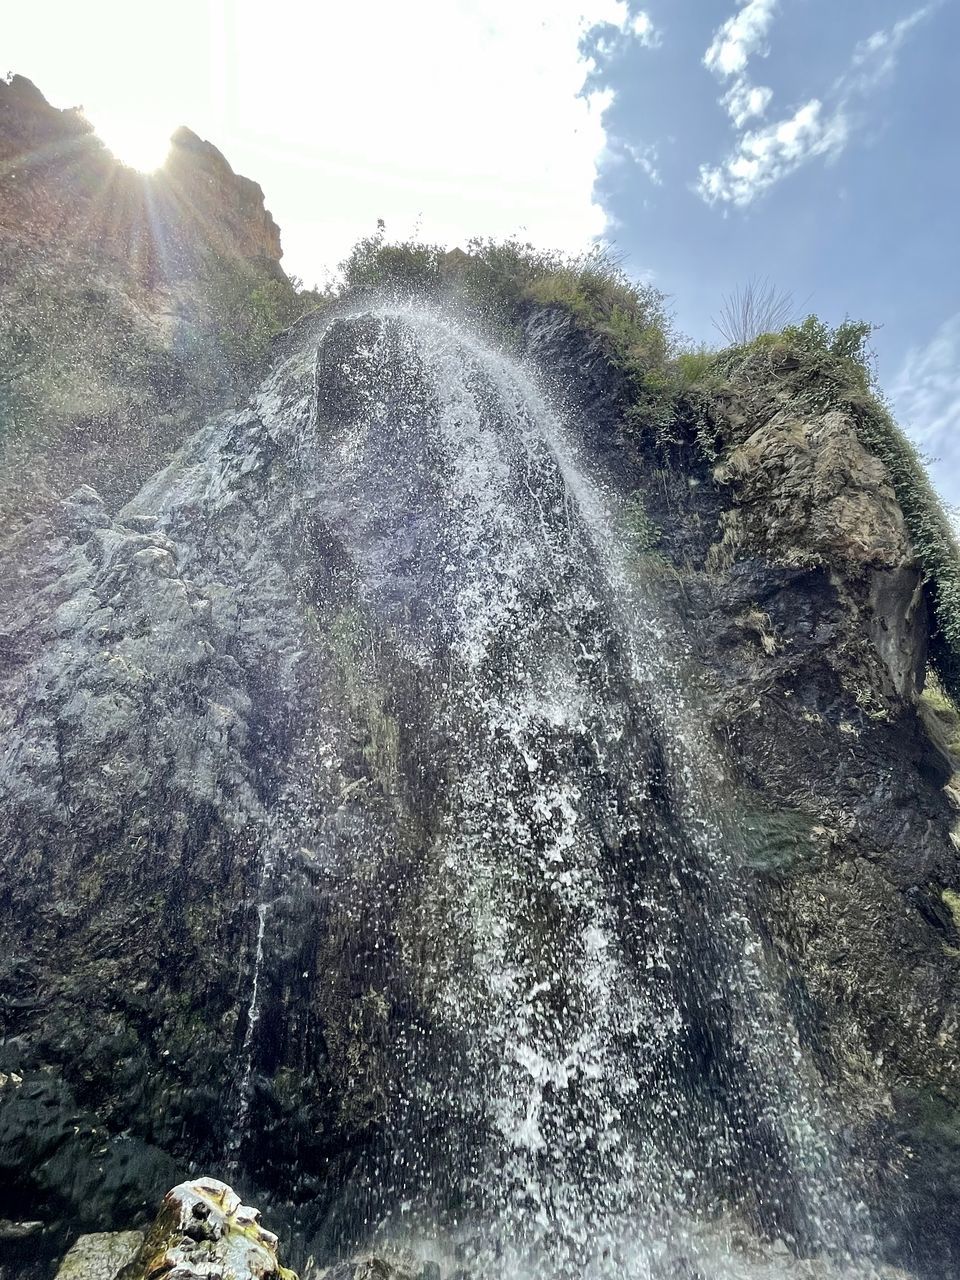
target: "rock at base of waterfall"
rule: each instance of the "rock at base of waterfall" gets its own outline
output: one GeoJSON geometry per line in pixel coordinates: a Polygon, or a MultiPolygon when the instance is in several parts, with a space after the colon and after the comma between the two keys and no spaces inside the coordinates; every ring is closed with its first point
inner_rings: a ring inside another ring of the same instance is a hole
{"type": "Polygon", "coordinates": [[[385,1246],[374,1250],[365,1250],[330,1267],[320,1269],[310,1275],[308,1280],[440,1280],[441,1268],[437,1262],[420,1259],[408,1250],[385,1246]]]}
{"type": "Polygon", "coordinates": [[[259,1280],[297,1280],[295,1273],[281,1266],[277,1256],[278,1238],[259,1224],[259,1211],[243,1204],[231,1188],[217,1179],[204,1177],[177,1186],[166,1195],[158,1215],[136,1254],[118,1274],[117,1280],[144,1280],[162,1274],[165,1280],[259,1280]]]}
{"type": "Polygon", "coordinates": [[[143,1243],[144,1235],[141,1231],[87,1233],[79,1237],[64,1257],[56,1274],[55,1280],[114,1280],[119,1270],[133,1258],[143,1243]]]}

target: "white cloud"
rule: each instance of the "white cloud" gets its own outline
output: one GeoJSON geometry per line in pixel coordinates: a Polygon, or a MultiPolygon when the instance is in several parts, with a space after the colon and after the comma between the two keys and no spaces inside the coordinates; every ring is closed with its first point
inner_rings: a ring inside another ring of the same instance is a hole
{"type": "MultiPolygon", "coordinates": [[[[960,503],[960,311],[944,321],[927,345],[910,348],[889,391],[889,397],[899,423],[926,453],[933,455],[931,471],[942,493],[952,503],[960,503]]],[[[960,512],[955,512],[955,521],[960,519],[960,512]]]]}
{"type": "Polygon", "coordinates": [[[756,54],[767,55],[766,36],[775,14],[777,0],[742,0],[741,8],[716,31],[712,42],[703,59],[704,65],[723,81],[734,77],[733,83],[721,100],[736,128],[741,129],[747,121],[765,114],[773,95],[770,88],[753,85],[746,74],[749,59],[756,54]]]}
{"type": "MultiPolygon", "coordinates": [[[[719,165],[701,165],[696,189],[708,204],[724,203],[745,207],[774,184],[817,157],[837,156],[855,131],[858,102],[894,72],[899,50],[912,29],[935,9],[937,0],[908,15],[889,29],[878,31],[855,47],[847,71],[837,80],[826,102],[814,97],[795,110],[793,115],[764,127],[743,132],[729,156],[719,165]]],[[[772,99],[771,90],[750,85],[743,73],[750,55],[760,50],[777,0],[751,0],[719,30],[703,62],[718,74],[738,77],[722,100],[738,131],[753,117],[765,115],[772,99]],[[753,9],[752,19],[735,30],[733,24],[753,9]]]]}
{"type": "Polygon", "coordinates": [[[661,186],[663,181],[659,168],[659,152],[657,146],[653,144],[641,147],[626,142],[621,145],[623,151],[646,175],[652,184],[656,186],[661,186]]]}
{"type": "Polygon", "coordinates": [[[706,67],[722,78],[744,73],[750,56],[764,48],[765,37],[773,19],[778,0],[742,0],[740,9],[717,30],[703,60],[706,67]]]}
{"type": "Polygon", "coordinates": [[[925,447],[936,446],[947,439],[960,440],[960,312],[945,320],[928,344],[910,349],[889,392],[901,424],[925,447]]]}
{"type": "Polygon", "coordinates": [[[383,0],[338,6],[274,0],[268,22],[256,0],[168,0],[164,6],[130,4],[128,0],[88,0],[84,5],[58,6],[58,40],[52,41],[43,6],[20,6],[3,28],[7,65],[30,75],[56,105],[84,104],[93,119],[121,118],[133,132],[186,124],[219,146],[236,170],[258,180],[281,228],[287,267],[313,283],[383,216],[391,235],[408,235],[419,224],[424,237],[455,245],[474,235],[525,235],[545,245],[578,250],[605,229],[605,215],[593,197],[597,165],[607,143],[602,116],[609,94],[581,94],[589,67],[578,45],[591,25],[610,22],[628,38],[652,39],[652,32],[623,0],[423,0],[414,6],[383,0]]]}
{"type": "Polygon", "coordinates": [[[649,47],[655,47],[659,45],[661,40],[661,34],[654,25],[647,12],[639,10],[629,22],[626,29],[628,33],[636,38],[640,43],[649,47]]]}
{"type": "Polygon", "coordinates": [[[722,101],[738,130],[750,119],[764,116],[774,94],[770,88],[750,85],[745,79],[738,79],[724,97],[722,101]]]}
{"type": "Polygon", "coordinates": [[[939,4],[933,3],[924,6],[899,21],[891,28],[877,31],[857,45],[852,56],[849,70],[839,83],[844,92],[867,93],[895,71],[899,51],[913,28],[930,15],[939,4]]]}
{"type": "Polygon", "coordinates": [[[843,114],[824,114],[823,103],[813,98],[797,110],[792,117],[742,136],[735,152],[720,166],[701,165],[697,190],[710,203],[725,202],[744,207],[767,189],[815,156],[836,153],[845,145],[847,130],[843,114]]]}

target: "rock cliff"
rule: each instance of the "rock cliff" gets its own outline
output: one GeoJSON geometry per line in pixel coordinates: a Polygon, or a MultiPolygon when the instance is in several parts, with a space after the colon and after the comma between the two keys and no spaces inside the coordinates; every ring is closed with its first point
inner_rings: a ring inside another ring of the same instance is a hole
{"type": "MultiPolygon", "coordinates": [[[[670,939],[676,970],[665,989],[686,1014],[686,1039],[637,1075],[660,1106],[661,1066],[734,1097],[729,1115],[700,1117],[737,1130],[710,1175],[733,1202],[745,1167],[763,1193],[746,1210],[771,1248],[814,1251],[817,1228],[762,1171],[784,1156],[774,1088],[737,1040],[736,1025],[761,1025],[746,982],[713,999],[738,950],[683,831],[684,794],[715,789],[724,842],[737,852],[729,901],[742,908],[797,1038],[775,1046],[817,1077],[831,1131],[859,1177],[882,1253],[928,1278],[960,1274],[960,1064],[956,1058],[960,893],[953,747],[920,706],[936,605],[890,471],[849,407],[805,395],[790,352],[759,350],[702,403],[674,406],[668,430],[636,408],[635,388],[574,307],[510,299],[511,337],[576,442],[559,463],[516,407],[530,388],[458,337],[468,372],[440,386],[454,359],[422,315],[415,332],[365,292],[301,319],[268,348],[231,348],[252,280],[281,288],[278,233],[255,185],[235,176],[216,148],[182,132],[164,174],[148,180],[118,168],[75,113],[54,111],[27,81],[0,85],[4,339],[16,357],[5,385],[5,465],[22,489],[0,561],[0,930],[0,1211],[13,1275],[47,1276],[76,1233],[145,1227],[166,1188],[203,1166],[267,1197],[297,1265],[348,1253],[433,1170],[432,1206],[469,1199],[478,1119],[469,1098],[490,1062],[464,1058],[457,1045],[495,1007],[516,1040],[527,1025],[470,954],[479,920],[506,882],[507,915],[484,942],[521,934],[515,970],[529,975],[568,925],[560,864],[582,846],[601,852],[572,876],[613,886],[614,935],[628,957],[615,1006],[670,939]],[[628,565],[611,575],[590,540],[578,466],[637,526],[617,529],[628,565]],[[648,615],[639,694],[618,622],[638,581],[648,615]],[[708,748],[675,762],[688,698],[708,748]],[[239,269],[241,307],[225,316],[213,287],[239,269]],[[520,849],[538,872],[526,899],[520,849]],[[459,965],[475,981],[453,999],[459,965]]],[[[597,996],[578,973],[591,934],[577,913],[578,940],[556,964],[567,997],[549,997],[543,1023],[564,1028],[597,996]]],[[[125,1277],[154,1274],[155,1231],[125,1277]]],[[[331,1274],[382,1274],[366,1254],[331,1274]]],[[[546,1126],[561,1102],[552,1084],[538,1095],[546,1126]]],[[[610,1009],[610,1043],[629,1037],[610,1009]]],[[[513,1116],[510,1078],[498,1104],[513,1116]]]]}
{"type": "Polygon", "coordinates": [[[235,174],[217,149],[183,128],[175,134],[165,166],[155,174],[143,175],[124,167],[105,149],[79,111],[53,109],[30,80],[15,76],[0,85],[0,442],[4,480],[0,490],[0,514],[7,534],[38,506],[88,479],[117,500],[129,495],[180,444],[198,417],[230,402],[244,390],[267,345],[270,331],[299,312],[295,292],[281,270],[279,233],[256,183],[235,174]]]}
{"type": "Polygon", "coordinates": [[[853,416],[812,410],[790,390],[791,365],[765,373],[762,390],[732,383],[713,412],[721,447],[715,464],[705,460],[690,427],[666,448],[651,432],[638,438],[623,428],[623,388],[607,375],[604,353],[586,343],[568,316],[531,316],[532,349],[566,372],[569,387],[595,389],[585,402],[613,467],[640,494],[656,530],[661,587],[693,642],[712,727],[743,783],[740,827],[756,872],[754,906],[790,975],[801,1030],[835,1088],[836,1106],[859,1129],[889,1198],[880,1216],[895,1233],[908,1221],[926,1222],[905,1251],[932,1275],[960,1273],[954,1198],[960,1148],[957,1035],[960,923],[952,888],[959,875],[957,811],[952,784],[958,763],[918,703],[931,624],[920,567],[883,463],[860,443],[853,416]]]}

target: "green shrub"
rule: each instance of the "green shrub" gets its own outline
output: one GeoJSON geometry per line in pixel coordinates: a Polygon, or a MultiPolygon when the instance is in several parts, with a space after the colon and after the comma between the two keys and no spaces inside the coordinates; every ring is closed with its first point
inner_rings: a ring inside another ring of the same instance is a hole
{"type": "Polygon", "coordinates": [[[650,285],[633,283],[610,255],[599,247],[579,256],[540,250],[520,240],[472,239],[464,250],[450,250],[413,240],[389,244],[381,221],[375,234],[360,240],[340,267],[346,290],[379,287],[404,297],[451,293],[483,317],[501,324],[515,322],[523,302],[564,307],[584,326],[600,334],[607,341],[612,361],[627,372],[637,375],[664,362],[670,344],[670,326],[661,292],[650,285]]]}
{"type": "Polygon", "coordinates": [[[302,290],[299,279],[270,276],[250,264],[238,260],[211,256],[206,263],[205,289],[213,314],[214,325],[223,354],[240,381],[258,374],[268,355],[272,338],[306,313],[328,301],[327,296],[312,290],[302,290]]]}
{"type": "Polygon", "coordinates": [[[710,383],[714,377],[718,358],[716,352],[703,345],[694,349],[680,352],[676,355],[674,363],[676,385],[680,391],[688,391],[700,388],[710,383]]]}
{"type": "Polygon", "coordinates": [[[412,240],[393,244],[386,242],[384,223],[380,220],[375,233],[358,241],[340,267],[345,287],[349,290],[365,288],[388,288],[405,295],[436,292],[441,283],[441,263],[445,252],[441,246],[425,244],[412,240]]]}

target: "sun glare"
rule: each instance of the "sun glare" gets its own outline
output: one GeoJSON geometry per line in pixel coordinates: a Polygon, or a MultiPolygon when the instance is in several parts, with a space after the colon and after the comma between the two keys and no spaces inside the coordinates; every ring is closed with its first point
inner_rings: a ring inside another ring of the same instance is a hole
{"type": "Polygon", "coordinates": [[[162,166],[169,152],[172,128],[134,115],[124,116],[105,116],[99,114],[90,118],[97,135],[112,154],[123,164],[144,173],[150,173],[162,166]]]}

